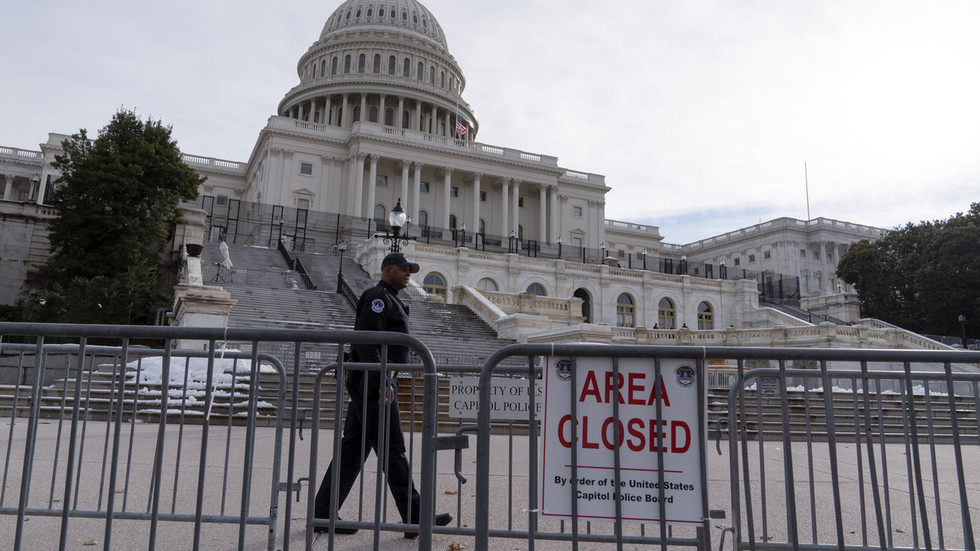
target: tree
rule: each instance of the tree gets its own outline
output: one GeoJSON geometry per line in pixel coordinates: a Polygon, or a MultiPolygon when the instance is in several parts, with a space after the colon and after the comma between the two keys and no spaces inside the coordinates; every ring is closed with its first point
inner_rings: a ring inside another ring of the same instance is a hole
{"type": "Polygon", "coordinates": [[[960,335],[962,330],[959,320],[960,314],[966,318],[967,335],[977,335],[980,329],[980,221],[980,203],[974,203],[966,214],[958,213],[947,220],[909,224],[872,243],[865,241],[857,243],[844,255],[838,266],[836,275],[857,289],[863,315],[875,317],[913,331],[933,334],[960,335]]]}
{"type": "Polygon", "coordinates": [[[198,186],[205,180],[182,161],[180,151],[171,136],[171,128],[151,119],[142,122],[133,111],[119,110],[95,140],[89,140],[85,129],[61,143],[65,153],[56,156],[53,166],[61,171],[51,202],[59,214],[49,225],[51,258],[37,273],[42,291],[28,303],[28,316],[34,320],[80,323],[139,323],[151,318],[155,308],[166,304],[168,294],[159,289],[160,255],[168,241],[168,236],[180,219],[179,202],[196,199],[198,186]]]}

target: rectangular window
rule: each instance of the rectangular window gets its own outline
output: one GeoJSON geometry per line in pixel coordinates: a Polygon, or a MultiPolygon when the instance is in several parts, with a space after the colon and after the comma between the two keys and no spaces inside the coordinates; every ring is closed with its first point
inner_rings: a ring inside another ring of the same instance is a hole
{"type": "Polygon", "coordinates": [[[805,258],[807,257],[807,253],[806,249],[800,249],[800,256],[801,258],[805,258]]]}
{"type": "Polygon", "coordinates": [[[228,204],[228,197],[226,196],[220,195],[216,197],[216,204],[220,206],[224,206],[228,204]]]}
{"type": "Polygon", "coordinates": [[[754,263],[755,261],[755,255],[753,254],[749,254],[748,257],[748,262],[750,263],[754,263]]]}
{"type": "Polygon", "coordinates": [[[458,197],[458,194],[459,190],[457,186],[451,186],[450,189],[450,196],[453,197],[458,197]]]}
{"type": "Polygon", "coordinates": [[[813,259],[818,260],[820,259],[820,251],[818,250],[814,250],[812,254],[813,258],[813,259]]]}
{"type": "Polygon", "coordinates": [[[740,258],[736,257],[733,261],[735,266],[739,266],[740,264],[740,258]]]}
{"type": "Polygon", "coordinates": [[[383,187],[387,187],[387,176],[383,175],[378,175],[376,181],[376,186],[383,187]]]}
{"type": "Polygon", "coordinates": [[[582,246],[582,238],[578,237],[573,237],[572,240],[572,245],[576,248],[581,248],[582,246]]]}
{"type": "Polygon", "coordinates": [[[309,204],[310,204],[308,199],[298,199],[297,202],[297,206],[298,210],[309,210],[309,204]]]}
{"type": "Polygon", "coordinates": [[[518,202],[518,206],[519,208],[523,208],[524,206],[524,199],[523,197],[519,197],[518,202]]]}
{"type": "Polygon", "coordinates": [[[485,191],[481,191],[480,194],[480,201],[482,202],[486,202],[486,193],[485,191]]]}
{"type": "Polygon", "coordinates": [[[420,192],[425,193],[429,193],[430,189],[429,188],[429,183],[427,182],[420,182],[420,192]]]}
{"type": "Polygon", "coordinates": [[[771,257],[771,251],[764,251],[764,258],[765,260],[769,260],[771,257]]]}
{"type": "Polygon", "coordinates": [[[578,206],[573,206],[572,209],[572,215],[575,217],[582,217],[582,207],[578,206]]]}
{"type": "Polygon", "coordinates": [[[313,170],[312,164],[308,163],[301,163],[300,170],[300,174],[305,175],[312,175],[312,168],[313,170]]]}

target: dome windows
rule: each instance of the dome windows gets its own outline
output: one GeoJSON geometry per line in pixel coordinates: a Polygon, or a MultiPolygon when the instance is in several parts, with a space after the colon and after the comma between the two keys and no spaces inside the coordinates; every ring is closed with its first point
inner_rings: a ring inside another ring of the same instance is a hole
{"type": "Polygon", "coordinates": [[[368,8],[367,13],[367,17],[372,17],[373,13],[373,8],[368,8]]]}
{"type": "Polygon", "coordinates": [[[352,13],[349,9],[346,15],[345,20],[349,20],[351,17],[352,13]]]}
{"type": "Polygon", "coordinates": [[[396,18],[396,13],[395,9],[391,9],[393,10],[390,10],[390,16],[392,19],[396,18]]]}
{"type": "Polygon", "coordinates": [[[358,9],[355,14],[355,18],[360,18],[361,16],[361,11],[362,10],[358,9]]]}
{"type": "Polygon", "coordinates": [[[408,20],[408,16],[407,11],[403,11],[402,14],[402,19],[403,21],[407,21],[408,20]]]}

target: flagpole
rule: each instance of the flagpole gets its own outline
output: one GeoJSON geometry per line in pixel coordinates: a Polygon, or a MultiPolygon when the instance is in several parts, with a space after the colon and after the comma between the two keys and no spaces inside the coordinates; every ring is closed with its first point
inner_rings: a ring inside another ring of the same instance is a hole
{"type": "Polygon", "coordinates": [[[808,180],[806,162],[804,163],[805,179],[806,200],[807,214],[807,221],[811,221],[810,212],[809,194],[808,187],[808,180]]]}

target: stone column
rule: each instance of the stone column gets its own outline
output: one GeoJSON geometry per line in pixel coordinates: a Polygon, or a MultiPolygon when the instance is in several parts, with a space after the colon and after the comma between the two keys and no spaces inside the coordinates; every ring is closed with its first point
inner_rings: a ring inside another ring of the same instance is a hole
{"type": "Polygon", "coordinates": [[[556,242],[556,238],[560,235],[558,225],[561,217],[558,200],[558,185],[549,186],[550,194],[551,206],[549,219],[550,225],[550,237],[552,242],[556,242]]]}
{"type": "Polygon", "coordinates": [[[477,233],[480,231],[480,203],[481,183],[482,173],[477,172],[473,174],[473,187],[472,232],[477,233]]]}
{"type": "Polygon", "coordinates": [[[352,126],[352,111],[349,107],[349,93],[344,92],[342,96],[341,115],[340,126],[346,129],[350,129],[352,126]]]}
{"type": "Polygon", "coordinates": [[[398,107],[395,116],[394,126],[400,129],[403,129],[404,107],[404,97],[399,95],[398,102],[398,107]]]}
{"type": "Polygon", "coordinates": [[[407,160],[402,160],[400,164],[402,171],[401,170],[400,194],[398,198],[404,201],[403,208],[407,205],[409,197],[409,169],[412,163],[407,160]]]}
{"type": "Polygon", "coordinates": [[[378,124],[384,126],[386,122],[386,95],[381,93],[380,98],[379,105],[378,124]]]}
{"type": "Polygon", "coordinates": [[[512,207],[513,214],[511,222],[511,228],[514,232],[516,237],[520,237],[519,226],[519,192],[521,180],[513,180],[512,199],[512,207]]]}
{"type": "Polygon", "coordinates": [[[13,192],[13,179],[14,179],[12,175],[6,174],[5,177],[4,190],[3,199],[9,201],[13,200],[12,194],[13,192]]]}
{"type": "Polygon", "coordinates": [[[362,92],[361,96],[360,113],[359,121],[362,122],[368,121],[367,110],[367,94],[362,92]]]}
{"type": "Polygon", "coordinates": [[[367,155],[359,152],[352,161],[352,175],[351,179],[353,191],[353,203],[351,206],[350,214],[354,216],[360,216],[363,211],[364,169],[364,165],[367,155]]]}
{"type": "Polygon", "coordinates": [[[410,209],[406,210],[412,218],[413,224],[418,224],[418,218],[420,198],[420,192],[421,174],[424,163],[416,162],[412,164],[413,170],[412,199],[410,209]]]}
{"type": "MultiPolygon", "coordinates": [[[[453,171],[453,167],[445,167],[443,170],[444,179],[443,200],[444,203],[442,215],[441,227],[449,227],[450,215],[450,204],[451,196],[450,191],[453,171]]],[[[456,223],[460,224],[464,222],[463,221],[458,219],[456,223]]]]}
{"type": "Polygon", "coordinates": [[[369,156],[370,163],[369,174],[367,185],[367,200],[364,205],[363,216],[366,218],[372,218],[374,209],[377,177],[377,167],[379,159],[379,155],[374,154],[369,156]]]}
{"type": "Polygon", "coordinates": [[[553,236],[549,238],[547,222],[548,220],[547,209],[548,198],[547,194],[548,186],[541,184],[539,187],[539,239],[541,243],[548,243],[553,241],[553,236]]]}
{"type": "Polygon", "coordinates": [[[502,196],[501,205],[501,218],[500,233],[506,241],[509,235],[508,210],[509,205],[508,196],[509,186],[510,180],[505,178],[501,180],[501,192],[502,196]]]}

